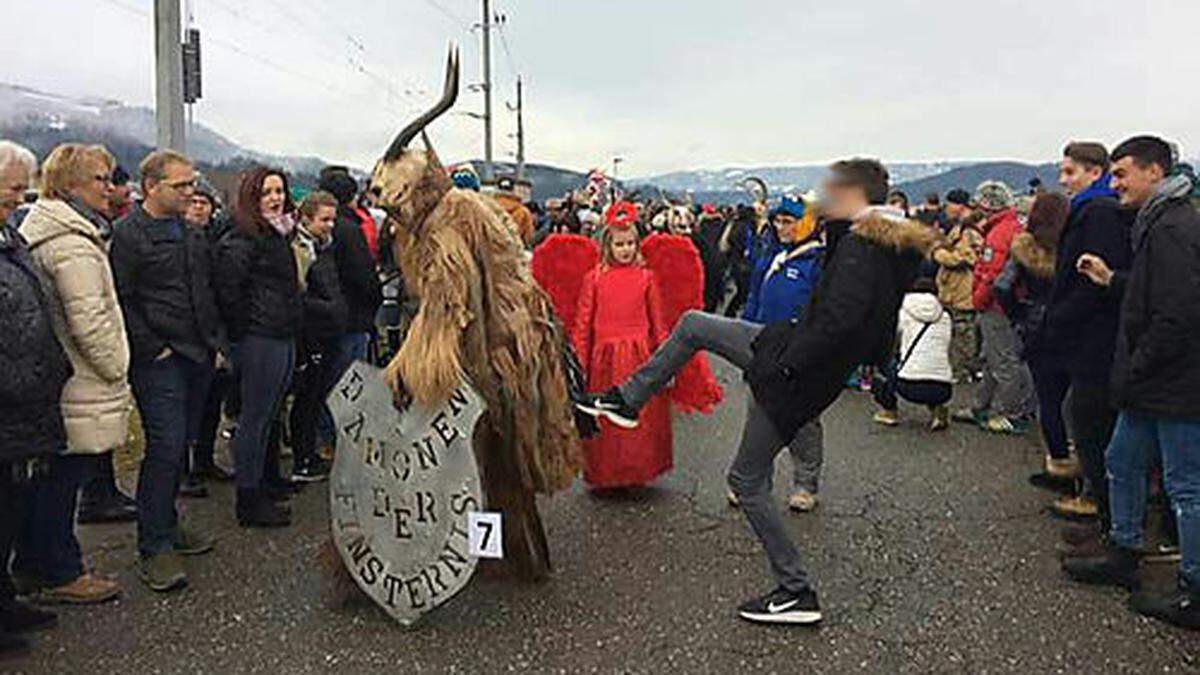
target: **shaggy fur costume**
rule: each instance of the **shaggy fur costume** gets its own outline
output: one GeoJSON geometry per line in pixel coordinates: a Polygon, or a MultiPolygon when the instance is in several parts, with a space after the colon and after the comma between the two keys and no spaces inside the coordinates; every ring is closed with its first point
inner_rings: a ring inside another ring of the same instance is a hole
{"type": "Polygon", "coordinates": [[[407,394],[429,407],[443,403],[464,376],[487,403],[487,411],[477,430],[476,451],[489,507],[505,513],[505,554],[519,578],[542,579],[550,569],[549,553],[534,497],[535,492],[550,493],[567,487],[582,467],[581,445],[572,417],[563,358],[564,338],[555,323],[549,299],[531,278],[512,220],[493,199],[454,187],[426,141],[426,151],[407,150],[397,159],[380,162],[372,179],[394,233],[394,254],[408,289],[421,303],[404,342],[385,372],[389,383],[401,399],[407,394]]]}

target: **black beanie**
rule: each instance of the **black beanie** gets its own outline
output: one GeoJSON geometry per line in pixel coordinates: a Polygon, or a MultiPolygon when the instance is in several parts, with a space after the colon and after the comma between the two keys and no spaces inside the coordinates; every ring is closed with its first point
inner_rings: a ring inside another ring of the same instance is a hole
{"type": "Polygon", "coordinates": [[[321,189],[333,194],[341,205],[349,205],[357,194],[357,184],[353,177],[347,172],[336,171],[327,173],[321,177],[318,186],[321,189]]]}

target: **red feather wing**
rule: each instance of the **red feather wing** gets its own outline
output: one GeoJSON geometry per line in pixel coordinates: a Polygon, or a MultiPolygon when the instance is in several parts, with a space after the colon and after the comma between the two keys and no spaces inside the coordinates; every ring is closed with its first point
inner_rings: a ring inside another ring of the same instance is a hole
{"type": "MultiPolygon", "coordinates": [[[[641,252],[647,267],[653,271],[661,304],[661,312],[666,331],[672,329],[684,312],[703,307],[703,268],[697,249],[691,240],[685,236],[657,233],[645,238],[641,245],[641,252]]],[[[676,406],[686,411],[709,412],[721,399],[722,393],[703,354],[697,354],[676,376],[670,395],[676,406]]]]}
{"type": "Polygon", "coordinates": [[[586,274],[599,263],[599,251],[597,246],[589,237],[573,234],[552,234],[533,250],[531,269],[533,277],[550,298],[554,310],[570,340],[575,327],[579,296],[586,274]]]}

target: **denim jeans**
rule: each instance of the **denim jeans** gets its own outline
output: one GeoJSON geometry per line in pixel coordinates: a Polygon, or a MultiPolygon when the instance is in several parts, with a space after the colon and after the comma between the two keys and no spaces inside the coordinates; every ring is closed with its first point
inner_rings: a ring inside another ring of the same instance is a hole
{"type": "Polygon", "coordinates": [[[13,565],[14,572],[48,587],[57,587],[75,580],[84,572],[81,549],[75,534],[75,516],[78,490],[91,476],[96,464],[90,455],[52,455],[38,461],[25,493],[24,505],[25,511],[16,547],[16,555],[13,565]]]}
{"type": "Polygon", "coordinates": [[[251,490],[260,488],[267,460],[268,447],[271,431],[277,420],[292,377],[296,351],[294,341],[247,334],[236,346],[234,363],[241,392],[241,409],[238,421],[238,430],[233,442],[233,451],[236,468],[236,483],[239,490],[251,490]]]}
{"type": "Polygon", "coordinates": [[[187,468],[187,445],[198,436],[213,375],[212,362],[197,363],[175,352],[166,357],[147,362],[133,364],[130,369],[130,380],[142,419],[146,448],[138,478],[138,549],[142,557],[148,557],[171,549],[178,521],[175,502],[181,475],[187,468]]]}
{"type": "MultiPolygon", "coordinates": [[[[329,372],[336,373],[332,383],[335,384],[355,360],[365,360],[367,356],[370,334],[365,332],[345,333],[337,340],[337,353],[331,356],[336,360],[331,364],[329,372]]],[[[318,412],[317,440],[332,446],[336,444],[336,428],[331,414],[323,399],[318,412]]]]}
{"type": "Polygon", "coordinates": [[[1063,413],[1064,404],[1071,382],[1069,373],[1059,363],[1048,358],[1035,358],[1029,362],[1037,397],[1039,419],[1049,455],[1055,459],[1068,459],[1069,453],[1067,431],[1063,413]]]}
{"type": "Polygon", "coordinates": [[[237,385],[229,369],[214,371],[214,376],[204,403],[200,424],[195,441],[189,469],[193,470],[213,465],[217,433],[221,420],[223,407],[230,393],[237,385]]]}
{"type": "Polygon", "coordinates": [[[1159,457],[1162,461],[1164,486],[1175,514],[1181,554],[1180,577],[1191,589],[1200,588],[1200,451],[1200,420],[1173,420],[1125,410],[1119,412],[1115,429],[1106,454],[1112,524],[1111,541],[1124,548],[1139,549],[1143,546],[1143,524],[1146,507],[1150,469],[1159,457]]]}
{"type": "MultiPolygon", "coordinates": [[[[771,496],[775,458],[787,444],[808,448],[811,442],[801,437],[812,432],[808,425],[799,432],[796,439],[782,439],[774,424],[753,398],[749,395],[747,414],[738,450],[727,477],[729,487],[739,498],[742,511],[765,550],[771,570],[780,585],[792,592],[800,592],[810,586],[809,578],[801,563],[798,550],[784,527],[776,506],[771,503],[771,496]]],[[[624,401],[638,409],[655,393],[672,380],[675,374],[698,351],[707,351],[722,357],[744,371],[753,359],[752,343],[763,327],[753,323],[695,311],[687,311],[670,334],[648,361],[619,388],[624,401]]]]}

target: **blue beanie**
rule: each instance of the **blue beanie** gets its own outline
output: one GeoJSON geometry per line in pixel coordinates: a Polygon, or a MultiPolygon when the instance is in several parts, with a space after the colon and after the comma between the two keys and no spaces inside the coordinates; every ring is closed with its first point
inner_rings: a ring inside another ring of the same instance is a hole
{"type": "Polygon", "coordinates": [[[793,199],[787,196],[783,196],[779,205],[772,210],[769,217],[773,218],[778,215],[788,215],[798,220],[803,218],[805,211],[805,204],[803,200],[793,199]]]}
{"type": "Polygon", "coordinates": [[[481,188],[480,179],[471,166],[467,165],[466,166],[456,167],[451,174],[451,179],[455,187],[479,192],[481,188]]]}

